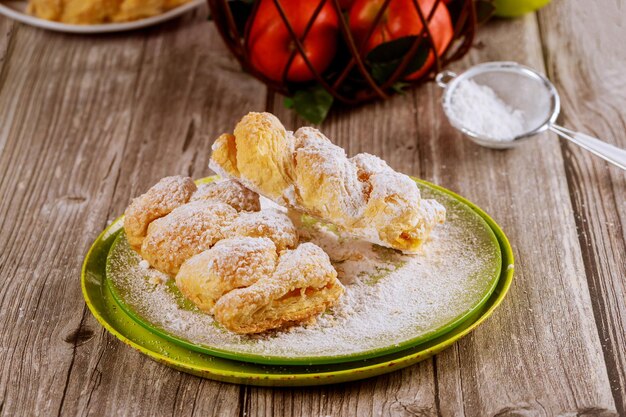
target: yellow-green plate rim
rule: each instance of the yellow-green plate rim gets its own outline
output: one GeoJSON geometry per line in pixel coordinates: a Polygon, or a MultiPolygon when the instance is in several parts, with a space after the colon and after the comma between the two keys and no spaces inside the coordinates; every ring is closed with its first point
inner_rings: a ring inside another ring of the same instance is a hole
{"type": "Polygon", "coordinates": [[[512,249],[508,239],[498,224],[480,208],[465,198],[445,188],[423,180],[415,179],[419,182],[450,195],[469,206],[486,221],[493,231],[500,245],[502,253],[502,272],[498,285],[500,289],[496,298],[488,309],[470,325],[462,331],[423,351],[415,352],[403,357],[360,367],[336,371],[324,372],[282,374],[271,374],[243,372],[228,370],[217,370],[191,364],[174,359],[146,348],[134,342],[112,327],[100,314],[94,307],[86,287],[86,270],[88,261],[98,242],[108,234],[115,223],[108,226],[98,237],[87,253],[81,271],[81,288],[86,304],[98,322],[109,332],[126,344],[157,361],[183,371],[216,380],[231,382],[243,382],[259,385],[315,385],[342,382],[358,379],[358,377],[350,378],[351,375],[360,374],[369,377],[404,368],[429,357],[452,345],[457,341],[472,331],[489,317],[499,307],[509,290],[511,285],[514,273],[514,258],[512,249]]]}

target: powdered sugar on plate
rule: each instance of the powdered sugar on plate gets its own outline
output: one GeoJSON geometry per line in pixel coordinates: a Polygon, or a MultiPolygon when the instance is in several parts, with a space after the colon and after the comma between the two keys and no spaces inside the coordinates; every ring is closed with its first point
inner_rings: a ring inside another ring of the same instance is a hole
{"type": "Polygon", "coordinates": [[[346,290],[338,305],[320,316],[315,323],[253,336],[238,335],[225,330],[208,315],[199,311],[181,295],[172,280],[154,269],[145,269],[140,266],[141,259],[128,245],[123,237],[119,238],[111,250],[107,264],[107,276],[114,290],[125,305],[144,321],[178,338],[205,348],[233,353],[285,358],[318,358],[357,355],[426,338],[471,310],[490,292],[498,277],[501,262],[499,247],[487,225],[468,207],[443,193],[432,192],[448,211],[447,223],[435,229],[419,254],[407,255],[343,235],[335,227],[322,224],[305,216],[300,225],[301,238],[319,245],[328,253],[346,290]]]}

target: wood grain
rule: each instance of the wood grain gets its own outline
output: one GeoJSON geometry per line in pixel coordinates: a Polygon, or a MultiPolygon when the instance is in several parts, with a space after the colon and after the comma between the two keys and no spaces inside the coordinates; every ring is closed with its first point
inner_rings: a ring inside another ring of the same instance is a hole
{"type": "MultiPolygon", "coordinates": [[[[5,81],[0,99],[0,109],[10,109],[10,116],[4,126],[6,146],[1,156],[2,176],[0,186],[2,197],[0,228],[2,247],[1,276],[11,278],[2,281],[2,296],[0,312],[3,358],[0,370],[0,391],[4,393],[3,412],[10,416],[25,413],[57,414],[63,402],[68,373],[74,360],[76,339],[69,336],[81,323],[85,310],[77,279],[81,257],[88,247],[90,239],[105,223],[114,181],[107,181],[107,176],[113,174],[113,162],[121,160],[120,150],[115,146],[117,138],[123,138],[123,114],[117,113],[126,107],[127,94],[107,95],[106,90],[130,91],[135,76],[116,71],[116,59],[106,60],[90,54],[88,44],[67,44],[65,37],[45,35],[42,31],[18,30],[12,35],[13,51],[22,51],[5,63],[5,81]],[[111,123],[87,130],[83,123],[98,113],[84,112],[97,102],[104,113],[111,113],[111,123]],[[91,72],[109,71],[113,76],[107,83],[97,83],[91,72]]],[[[132,52],[132,41],[122,41],[101,47],[102,58],[121,47],[132,52]]]]}
{"type": "MultiPolygon", "coordinates": [[[[120,178],[109,216],[110,220],[123,211],[131,197],[137,195],[165,175],[180,174],[202,177],[208,174],[207,164],[213,136],[237,119],[240,108],[261,108],[265,100],[265,90],[260,84],[241,74],[218,40],[217,33],[205,20],[200,11],[198,17],[191,16],[174,26],[150,34],[145,40],[139,79],[134,89],[134,112],[119,173],[120,178]]],[[[95,401],[91,404],[85,404],[84,409],[97,415],[103,412],[109,414],[125,408],[129,414],[166,415],[238,415],[239,387],[196,378],[173,371],[142,357],[137,371],[128,372],[124,381],[115,369],[137,369],[137,354],[119,356],[115,350],[107,354],[106,366],[97,363],[96,371],[108,377],[94,394],[95,401]],[[125,390],[128,385],[137,388],[121,395],[110,396],[110,392],[125,390]],[[143,399],[133,402],[133,397],[143,399]]],[[[72,375],[77,388],[93,366],[86,365],[72,375]]],[[[76,388],[74,395],[77,400],[86,397],[76,388]]],[[[83,410],[79,403],[77,410],[83,410]]]]}
{"type": "MultiPolygon", "coordinates": [[[[556,2],[539,14],[549,73],[561,94],[563,111],[560,122],[569,127],[598,137],[626,149],[626,78],[624,72],[626,53],[623,43],[624,4],[607,1],[590,9],[585,1],[556,2]]],[[[591,300],[616,405],[620,415],[626,415],[626,290],[626,244],[626,172],[619,169],[562,140],[566,175],[591,296],[591,300]]]]}
{"type": "MultiPolygon", "coordinates": [[[[626,234],[625,173],[547,134],[512,151],[491,151],[468,142],[447,124],[440,108],[440,90],[431,84],[388,101],[369,104],[354,110],[338,109],[321,128],[350,154],[369,152],[382,156],[396,169],[441,184],[471,199],[493,215],[510,237],[516,253],[516,277],[511,292],[498,312],[476,331],[436,357],[398,372],[349,384],[313,388],[275,389],[237,386],[200,379],[157,364],[122,344],[99,326],[82,301],[78,278],[83,256],[101,229],[121,213],[129,201],[165,174],[207,175],[211,141],[249,111],[266,109],[277,114],[292,129],[304,123],[282,105],[282,99],[242,72],[221,43],[204,8],[158,28],[120,35],[81,37],[44,32],[0,18],[0,309],[0,416],[28,415],[325,416],[382,415],[405,416],[612,416],[625,414],[626,360],[626,234]]],[[[514,21],[496,20],[483,28],[472,52],[456,69],[487,60],[516,60],[546,71],[563,94],[564,123],[625,147],[623,110],[626,106],[623,66],[623,3],[606,0],[592,9],[583,0],[556,1],[538,14],[514,21]]]]}
{"type": "MultiPolygon", "coordinates": [[[[5,85],[5,71],[7,60],[7,56],[9,55],[12,43],[13,35],[16,25],[12,20],[0,18],[0,95],[5,85]]],[[[8,123],[2,123],[0,126],[0,153],[3,151],[8,137],[7,128],[8,123]]],[[[2,109],[2,117],[10,117],[8,114],[11,109],[2,109]],[[7,112],[7,116],[3,115],[7,112]]]]}
{"type": "MultiPolygon", "coordinates": [[[[571,415],[584,414],[592,410],[603,415],[615,415],[615,408],[597,333],[571,206],[559,143],[549,135],[544,135],[511,151],[493,151],[479,148],[442,123],[441,143],[437,150],[436,165],[452,167],[441,177],[442,184],[460,192],[492,214],[508,234],[513,243],[516,260],[516,275],[510,296],[495,316],[451,350],[439,356],[437,374],[446,381],[445,387],[439,387],[440,403],[463,403],[463,414],[471,416],[496,415],[571,415]]],[[[479,35],[478,46],[466,60],[472,63],[494,60],[514,60],[542,70],[543,66],[538,27],[534,16],[512,21],[494,21],[479,35]]]]}
{"type": "Polygon", "coordinates": [[[12,109],[10,120],[3,128],[7,149],[0,158],[3,175],[0,183],[2,199],[0,203],[1,276],[12,278],[2,281],[2,299],[0,305],[0,329],[3,359],[0,363],[1,415],[111,415],[120,412],[127,415],[238,415],[239,388],[182,374],[152,361],[125,346],[104,331],[87,310],[80,294],[79,273],[82,257],[101,228],[122,212],[130,197],[170,172],[205,176],[210,137],[235,121],[241,108],[262,108],[265,89],[239,72],[223,48],[204,10],[156,30],[116,36],[82,38],[53,34],[21,27],[14,35],[12,52],[21,51],[7,60],[6,79],[0,100],[1,109],[12,109]],[[234,94],[231,82],[245,88],[234,94]]]}

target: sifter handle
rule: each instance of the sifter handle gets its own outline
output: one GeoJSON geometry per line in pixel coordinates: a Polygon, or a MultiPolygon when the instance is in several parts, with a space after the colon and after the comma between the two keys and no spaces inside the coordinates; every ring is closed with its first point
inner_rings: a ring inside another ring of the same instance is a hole
{"type": "Polygon", "coordinates": [[[573,131],[557,125],[551,125],[549,129],[560,136],[572,142],[622,169],[626,170],[626,150],[622,149],[591,136],[578,132],[573,131]]]}

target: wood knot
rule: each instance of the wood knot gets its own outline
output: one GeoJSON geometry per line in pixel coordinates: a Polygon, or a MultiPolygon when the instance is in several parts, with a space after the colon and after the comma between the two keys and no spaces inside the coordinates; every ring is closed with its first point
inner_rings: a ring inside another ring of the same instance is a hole
{"type": "Polygon", "coordinates": [[[87,198],[82,196],[76,195],[65,195],[59,198],[59,200],[65,203],[78,204],[79,204],[83,203],[87,201],[87,198]]]}
{"type": "Polygon", "coordinates": [[[533,407],[529,405],[520,405],[518,406],[506,407],[495,413],[493,417],[539,417],[544,415],[540,409],[533,407]]]}
{"type": "Polygon", "coordinates": [[[83,328],[79,328],[73,331],[66,335],[64,339],[67,343],[71,344],[77,347],[87,342],[94,337],[94,331],[87,327],[83,328]]]}
{"type": "Polygon", "coordinates": [[[578,409],[575,415],[578,417],[618,417],[618,413],[614,410],[609,410],[605,408],[595,407],[587,407],[578,409]]]}
{"type": "Polygon", "coordinates": [[[395,400],[390,406],[390,410],[391,415],[405,417],[436,417],[437,415],[436,411],[432,408],[413,403],[405,403],[399,400],[395,400]]]}
{"type": "MultiPolygon", "coordinates": [[[[523,406],[505,407],[494,415],[494,417],[537,417],[545,415],[545,410],[536,408],[529,405],[521,405],[523,406]]],[[[615,411],[607,410],[606,408],[592,407],[585,407],[577,410],[559,413],[557,414],[560,416],[594,417],[617,417],[618,415],[615,411]]]]}

